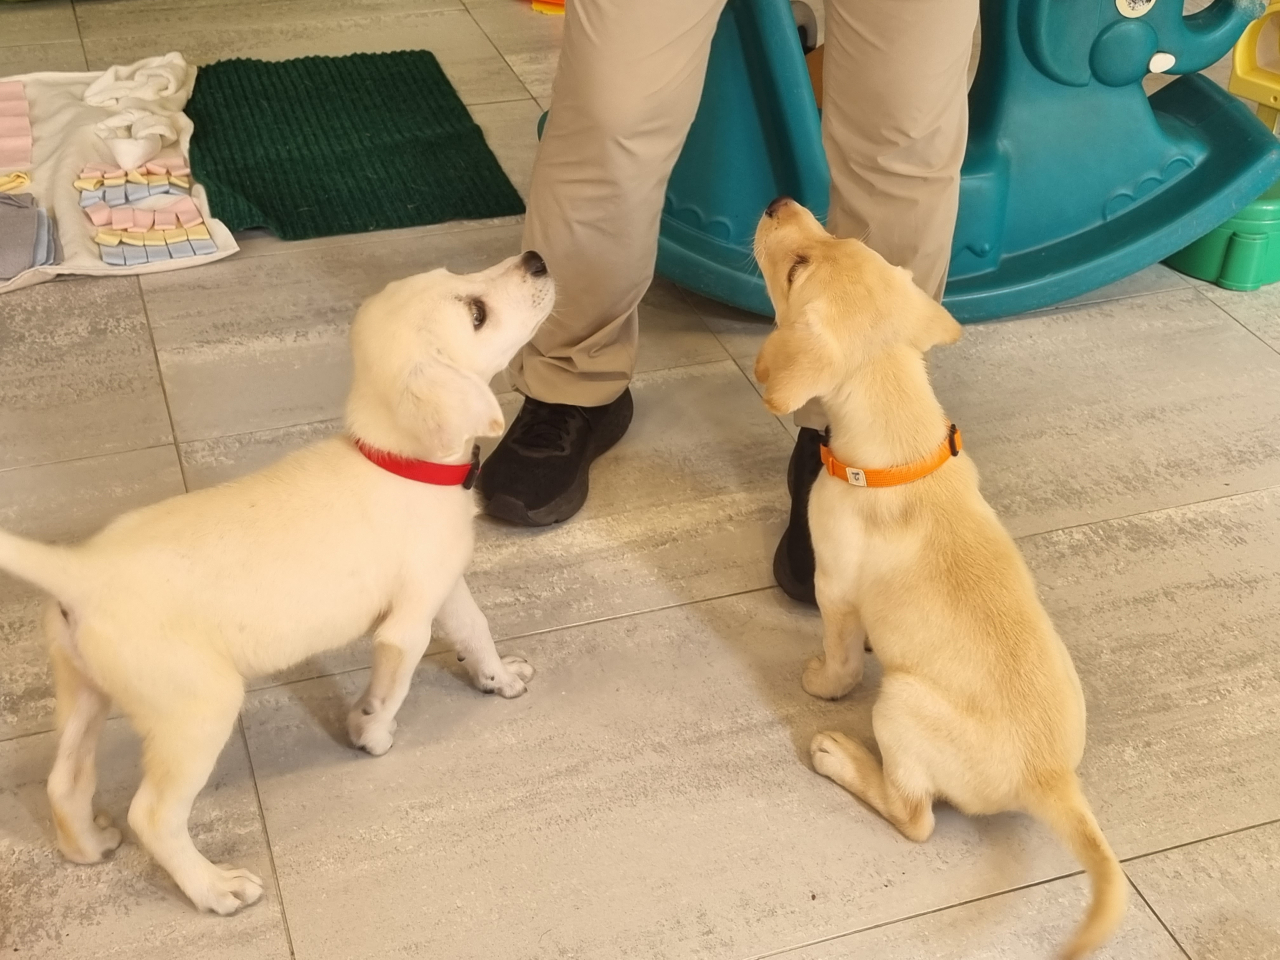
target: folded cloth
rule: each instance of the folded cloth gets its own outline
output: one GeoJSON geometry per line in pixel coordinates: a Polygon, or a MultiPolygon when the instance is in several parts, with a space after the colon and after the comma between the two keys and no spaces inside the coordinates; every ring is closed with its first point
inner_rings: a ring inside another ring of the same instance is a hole
{"type": "Polygon", "coordinates": [[[0,169],[23,168],[31,166],[32,158],[32,137],[25,88],[21,81],[0,82],[0,169]]]}
{"type": "Polygon", "coordinates": [[[0,174],[0,193],[9,193],[21,190],[30,184],[30,175],[21,171],[5,174],[0,174]]]}
{"type": "Polygon", "coordinates": [[[202,223],[202,217],[198,208],[192,199],[184,196],[170,205],[165,209],[172,210],[183,227],[190,227],[202,223]]]}
{"type": "Polygon", "coordinates": [[[84,102],[98,106],[119,106],[123,100],[137,100],[152,101],[177,94],[189,83],[193,72],[180,53],[172,52],[165,55],[142,59],[132,64],[112,66],[85,89],[84,102]]]}
{"type": "Polygon", "coordinates": [[[98,201],[85,209],[85,211],[92,223],[97,226],[104,226],[112,222],[112,210],[104,201],[98,201]]]}
{"type": "Polygon", "coordinates": [[[177,142],[178,133],[173,123],[165,117],[144,110],[131,108],[120,111],[97,124],[93,131],[106,142],[119,166],[128,171],[136,171],[161,153],[163,148],[177,142]]]}
{"type": "Polygon", "coordinates": [[[28,136],[0,136],[0,169],[22,168],[29,167],[32,161],[32,137],[28,136]]]}
{"type": "Polygon", "coordinates": [[[0,281],[7,281],[33,266],[39,219],[35,198],[29,194],[0,194],[0,281]]]}
{"type": "Polygon", "coordinates": [[[37,234],[33,249],[32,266],[47,266],[57,263],[60,259],[54,226],[45,210],[37,207],[37,234]]]}
{"type": "Polygon", "coordinates": [[[29,117],[25,114],[10,116],[0,115],[0,137],[24,137],[31,139],[31,127],[29,117]]]}

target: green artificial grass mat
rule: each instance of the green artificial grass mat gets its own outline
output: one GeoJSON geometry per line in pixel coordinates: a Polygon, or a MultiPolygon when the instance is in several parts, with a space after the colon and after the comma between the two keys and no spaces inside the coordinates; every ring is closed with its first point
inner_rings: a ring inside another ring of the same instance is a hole
{"type": "Polygon", "coordinates": [[[520,214],[525,206],[432,53],[424,50],[336,57],[306,57],[277,63],[238,58],[201,67],[186,112],[194,124],[189,157],[194,179],[206,189],[212,213],[233,231],[264,226],[285,240],[520,214]]]}

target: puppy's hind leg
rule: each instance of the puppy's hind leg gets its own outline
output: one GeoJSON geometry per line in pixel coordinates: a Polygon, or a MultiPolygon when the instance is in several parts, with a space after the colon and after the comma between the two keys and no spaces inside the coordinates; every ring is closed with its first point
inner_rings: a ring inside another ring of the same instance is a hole
{"type": "Polygon", "coordinates": [[[827,732],[817,734],[811,744],[811,756],[816,771],[837,783],[872,807],[908,838],[920,842],[928,839],[935,827],[931,796],[913,796],[903,789],[894,777],[886,776],[885,770],[866,747],[841,733],[827,732]]]}
{"type": "Polygon", "coordinates": [[[809,661],[802,678],[802,687],[811,695],[818,698],[835,700],[843,697],[853,690],[861,680],[864,667],[866,632],[857,609],[852,603],[831,588],[819,577],[817,597],[822,615],[824,634],[823,639],[824,655],[809,661]]]}
{"type": "Polygon", "coordinates": [[[464,579],[460,577],[437,614],[436,623],[442,632],[455,646],[459,660],[463,662],[478,688],[485,693],[496,693],[507,699],[517,698],[526,692],[526,682],[532,678],[535,669],[523,658],[517,656],[499,657],[486,618],[475,602],[464,579]]]}
{"type": "Polygon", "coordinates": [[[55,602],[49,602],[45,610],[45,625],[56,688],[59,737],[56,759],[48,780],[47,790],[60,850],[67,859],[82,864],[96,863],[120,845],[121,835],[104,814],[94,816],[93,799],[96,788],[96,747],[101,730],[110,709],[110,700],[82,671],[75,656],[68,614],[55,602]]]}
{"type": "Polygon", "coordinates": [[[247,870],[215,866],[198,851],[190,837],[188,822],[193,802],[205,784],[234,725],[244,693],[241,679],[210,666],[195,677],[183,678],[181,701],[175,696],[144,704],[125,704],[144,739],[143,778],[129,810],[129,824],[150,854],[165,868],[198,909],[229,915],[261,898],[263,881],[247,870]]]}

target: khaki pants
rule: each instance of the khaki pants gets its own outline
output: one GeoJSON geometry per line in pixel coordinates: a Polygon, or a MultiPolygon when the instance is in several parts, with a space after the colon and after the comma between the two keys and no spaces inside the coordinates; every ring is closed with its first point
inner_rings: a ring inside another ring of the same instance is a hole
{"type": "MultiPolygon", "coordinates": [[[[545,257],[559,290],[556,310],[511,366],[514,384],[521,393],[544,401],[593,406],[609,403],[623,392],[632,376],[638,337],[637,306],[652,280],[664,191],[700,101],[711,40],[726,0],[568,0],[563,44],[553,88],[553,105],[535,162],[523,243],[545,257]]],[[[826,0],[823,137],[833,181],[828,225],[836,235],[861,237],[891,262],[909,268],[925,291],[942,296],[958,200],[959,173],[967,137],[967,74],[979,0],[826,0]]],[[[820,408],[810,407],[796,417],[801,426],[825,426],[820,408]]]]}

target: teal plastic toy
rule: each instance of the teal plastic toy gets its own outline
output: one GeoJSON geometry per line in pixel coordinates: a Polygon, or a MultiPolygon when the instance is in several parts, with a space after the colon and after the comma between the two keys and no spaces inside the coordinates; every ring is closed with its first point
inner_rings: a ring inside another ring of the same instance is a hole
{"type": "MultiPolygon", "coordinates": [[[[1184,18],[1182,0],[981,0],[983,42],[978,74],[970,94],[971,126],[945,304],[962,322],[997,318],[1051,305],[1131,274],[1168,256],[1227,220],[1280,177],[1280,143],[1241,103],[1195,72],[1222,57],[1263,6],[1259,0],[1218,0],[1200,12],[1184,18]],[[1186,74],[1148,98],[1141,82],[1151,69],[1186,74]]],[[[709,297],[766,315],[772,311],[751,254],[751,231],[770,197],[787,193],[820,214],[826,211],[827,176],[816,113],[788,3],[777,0],[729,0],[712,49],[702,104],[670,182],[662,223],[657,272],[709,297]]]]}

